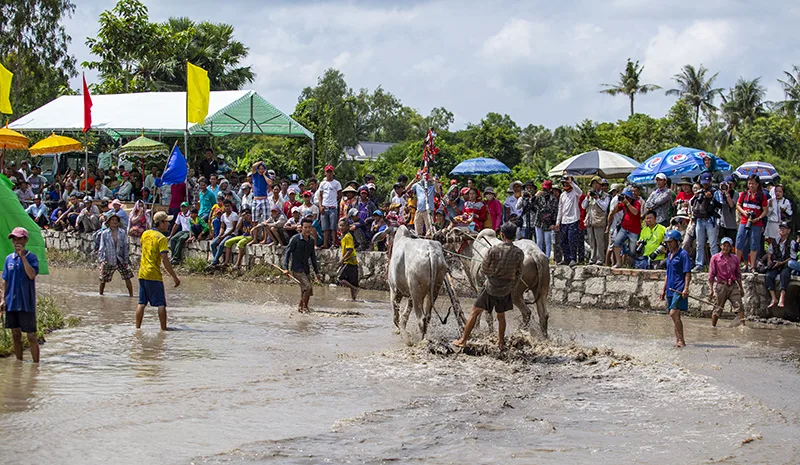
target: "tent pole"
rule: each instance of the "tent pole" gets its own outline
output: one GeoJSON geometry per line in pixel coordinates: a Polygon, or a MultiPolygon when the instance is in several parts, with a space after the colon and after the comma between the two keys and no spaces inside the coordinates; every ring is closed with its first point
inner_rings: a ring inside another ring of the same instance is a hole
{"type": "Polygon", "coordinates": [[[312,147],[311,166],[311,173],[313,177],[315,170],[315,140],[312,136],[312,147]]]}

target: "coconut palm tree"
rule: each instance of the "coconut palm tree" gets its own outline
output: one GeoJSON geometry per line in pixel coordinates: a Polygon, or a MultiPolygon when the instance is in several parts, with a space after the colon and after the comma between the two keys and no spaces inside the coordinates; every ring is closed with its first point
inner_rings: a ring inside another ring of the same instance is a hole
{"type": "Polygon", "coordinates": [[[666,95],[671,96],[678,96],[683,99],[695,109],[695,123],[699,128],[699,116],[701,109],[706,115],[713,111],[717,111],[717,109],[713,104],[714,98],[724,89],[720,88],[714,88],[713,84],[718,75],[718,72],[706,79],[707,69],[701,65],[697,70],[692,65],[686,64],[682,69],[681,73],[673,76],[673,80],[678,84],[678,88],[671,89],[666,91],[666,95]]]}
{"type": "Polygon", "coordinates": [[[625,72],[621,73],[619,82],[615,84],[602,84],[606,89],[598,92],[614,96],[620,94],[628,95],[630,102],[630,115],[633,116],[634,112],[634,99],[636,94],[644,94],[662,88],[654,84],[640,84],[640,76],[644,68],[639,66],[638,59],[634,64],[629,57],[627,61],[625,72]]]}
{"type": "Polygon", "coordinates": [[[784,71],[786,78],[785,80],[778,79],[778,82],[782,85],[785,96],[785,100],[781,102],[778,102],[780,109],[784,111],[793,118],[797,118],[800,114],[800,67],[794,64],[792,72],[784,71]]]}
{"type": "Polygon", "coordinates": [[[523,162],[531,163],[541,154],[542,150],[551,145],[553,140],[553,133],[542,125],[530,125],[523,129],[518,141],[518,146],[523,155],[523,162]]]}
{"type": "Polygon", "coordinates": [[[729,143],[733,141],[740,127],[751,123],[759,117],[763,116],[767,113],[764,108],[764,97],[766,93],[766,89],[760,84],[760,78],[756,78],[752,80],[747,80],[740,78],[732,89],[729,90],[727,95],[720,93],[722,100],[722,114],[726,124],[726,129],[729,143]]]}

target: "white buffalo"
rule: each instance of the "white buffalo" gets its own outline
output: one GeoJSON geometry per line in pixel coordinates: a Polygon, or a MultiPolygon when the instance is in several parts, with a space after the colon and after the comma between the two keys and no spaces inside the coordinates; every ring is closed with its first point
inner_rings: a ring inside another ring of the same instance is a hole
{"type": "Polygon", "coordinates": [[[448,269],[441,243],[434,241],[418,238],[404,226],[400,226],[395,233],[392,245],[388,273],[388,281],[394,316],[394,323],[408,341],[406,329],[412,306],[419,321],[421,337],[425,338],[434,303],[443,284],[448,269]],[[404,297],[409,299],[404,312],[400,316],[400,305],[404,297]]]}
{"type": "MultiPolygon", "coordinates": [[[[531,311],[525,302],[523,296],[528,289],[532,292],[537,310],[539,322],[539,329],[542,336],[547,337],[549,314],[546,306],[550,283],[549,261],[536,243],[530,240],[521,239],[514,241],[514,245],[520,248],[524,254],[522,276],[512,293],[513,304],[521,311],[524,326],[529,327],[531,311]]],[[[501,243],[493,230],[482,230],[475,239],[459,230],[455,229],[439,240],[449,244],[463,244],[459,253],[463,269],[474,291],[479,292],[478,287],[483,285],[486,276],[481,271],[482,260],[490,247],[501,243]]],[[[490,314],[486,314],[487,321],[491,328],[493,321],[490,314]]]]}

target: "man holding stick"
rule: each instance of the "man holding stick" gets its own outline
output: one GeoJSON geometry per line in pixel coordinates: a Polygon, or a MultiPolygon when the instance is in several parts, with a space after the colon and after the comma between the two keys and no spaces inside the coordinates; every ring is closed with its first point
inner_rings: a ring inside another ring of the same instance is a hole
{"type": "Polygon", "coordinates": [[[309,259],[316,275],[319,275],[319,269],[315,251],[315,241],[312,235],[313,223],[310,218],[304,218],[301,223],[300,234],[295,234],[289,242],[286,248],[283,263],[283,270],[284,274],[298,282],[301,292],[301,296],[298,306],[299,313],[305,313],[309,312],[308,306],[310,298],[313,294],[313,288],[310,277],[309,259]]]}
{"type": "Polygon", "coordinates": [[[669,251],[666,260],[666,280],[660,297],[662,301],[666,297],[669,314],[673,321],[676,339],[676,347],[681,348],[685,346],[683,327],[680,315],[680,311],[688,311],[688,294],[691,277],[692,262],[687,252],[681,246],[681,233],[675,230],[666,232],[665,239],[669,251]]]}
{"type": "Polygon", "coordinates": [[[717,321],[723,310],[726,301],[730,301],[732,308],[737,312],[738,324],[744,324],[744,314],[742,302],[743,289],[739,258],[732,253],[733,241],[730,237],[723,237],[721,241],[721,251],[711,257],[708,276],[710,290],[709,297],[714,304],[714,309],[712,315],[712,327],[716,327],[717,321]]]}

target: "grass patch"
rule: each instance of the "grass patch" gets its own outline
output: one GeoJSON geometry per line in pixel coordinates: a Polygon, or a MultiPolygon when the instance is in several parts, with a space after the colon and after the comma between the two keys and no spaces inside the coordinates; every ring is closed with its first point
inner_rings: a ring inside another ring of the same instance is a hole
{"type": "Polygon", "coordinates": [[[242,276],[243,279],[248,280],[262,280],[266,278],[275,278],[286,277],[278,269],[273,266],[265,264],[255,264],[255,265],[245,270],[242,276]]]}
{"type": "Polygon", "coordinates": [[[179,267],[184,271],[190,274],[208,274],[206,270],[210,263],[206,260],[201,258],[197,258],[187,257],[182,262],[179,267]]]}
{"type": "MultiPolygon", "coordinates": [[[[56,304],[54,299],[50,297],[39,297],[37,301],[37,338],[41,344],[45,342],[45,335],[62,328],[76,326],[81,322],[80,318],[72,316],[66,318],[56,304]]],[[[0,328],[0,357],[5,357],[13,354],[13,342],[10,329],[0,328]]],[[[28,343],[27,339],[23,334],[23,345],[28,348],[28,343]]]]}
{"type": "Polygon", "coordinates": [[[68,267],[87,266],[91,267],[95,266],[96,261],[86,257],[85,255],[78,251],[74,250],[63,250],[52,248],[47,248],[47,258],[49,266],[64,267],[68,267]]]}

